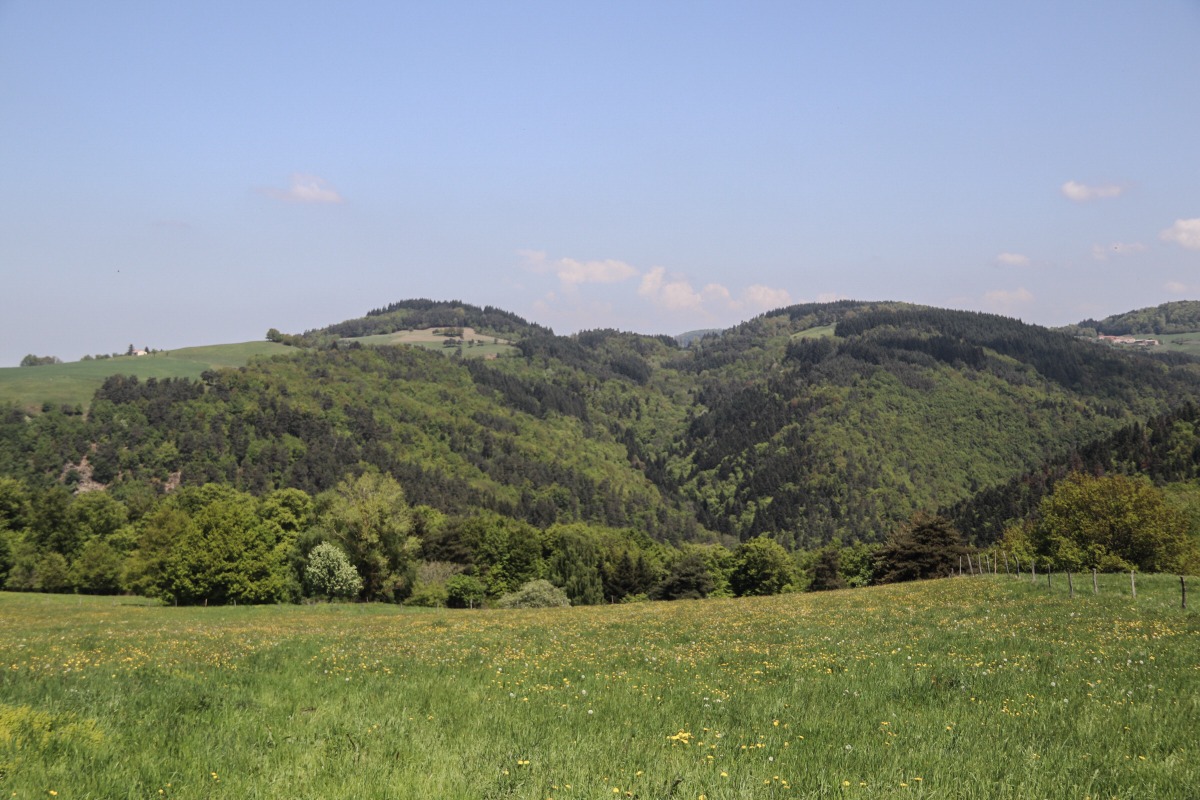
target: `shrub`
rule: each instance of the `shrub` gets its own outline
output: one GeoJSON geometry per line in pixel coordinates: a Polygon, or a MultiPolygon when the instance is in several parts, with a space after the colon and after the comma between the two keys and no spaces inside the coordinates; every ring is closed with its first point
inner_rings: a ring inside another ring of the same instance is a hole
{"type": "Polygon", "coordinates": [[[446,584],[441,582],[417,583],[409,597],[403,603],[408,606],[431,608],[438,608],[445,607],[448,603],[448,596],[446,584]]]}
{"type": "Polygon", "coordinates": [[[473,576],[458,574],[447,579],[444,585],[446,596],[446,606],[452,608],[473,608],[480,607],[486,597],[486,591],[483,583],[473,576]]]}
{"type": "Polygon", "coordinates": [[[540,608],[569,606],[570,602],[565,592],[544,579],[538,579],[524,583],[518,590],[503,595],[498,602],[498,606],[502,608],[540,608]]]}
{"type": "Polygon", "coordinates": [[[306,589],[310,595],[332,598],[347,598],[355,596],[362,590],[363,584],[362,578],[341,549],[329,542],[323,542],[315,547],[310,554],[304,576],[306,589]]]}

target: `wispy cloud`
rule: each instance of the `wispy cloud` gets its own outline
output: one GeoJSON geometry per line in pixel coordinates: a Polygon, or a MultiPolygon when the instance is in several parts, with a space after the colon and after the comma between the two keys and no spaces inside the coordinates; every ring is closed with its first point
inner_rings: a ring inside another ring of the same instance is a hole
{"type": "Polygon", "coordinates": [[[275,199],[287,202],[310,204],[338,204],[344,202],[341,194],[325,180],[319,177],[311,175],[296,173],[291,176],[291,185],[288,189],[270,188],[263,189],[262,193],[275,199]]]}
{"type": "Polygon", "coordinates": [[[639,270],[624,262],[616,260],[601,260],[581,261],[571,258],[549,259],[544,251],[522,250],[517,253],[524,259],[528,268],[540,274],[553,273],[560,281],[564,289],[570,290],[585,284],[606,284],[617,283],[639,276],[639,270]]]}
{"type": "Polygon", "coordinates": [[[1086,202],[1094,200],[1118,197],[1125,191],[1124,187],[1112,184],[1089,185],[1073,181],[1068,181],[1061,186],[1062,195],[1075,202],[1086,202]]]}
{"type": "Polygon", "coordinates": [[[1138,242],[1127,243],[1121,242],[1115,242],[1108,245],[1103,245],[1097,244],[1092,246],[1092,258],[1099,261],[1104,261],[1111,258],[1130,255],[1144,251],[1147,249],[1146,245],[1138,242]]]}
{"type": "Polygon", "coordinates": [[[999,289],[986,292],[983,298],[983,304],[986,309],[993,312],[1011,315],[1035,300],[1034,295],[1023,287],[1012,290],[999,289]]]}
{"type": "Polygon", "coordinates": [[[1190,219],[1178,219],[1171,227],[1160,232],[1160,238],[1165,241],[1172,241],[1187,249],[1194,250],[1200,250],[1200,218],[1192,218],[1190,219]]]}
{"type": "Polygon", "coordinates": [[[1197,287],[1192,286],[1182,282],[1176,281],[1168,281],[1163,287],[1172,294],[1179,295],[1186,295],[1196,293],[1197,287]]]}
{"type": "Polygon", "coordinates": [[[1027,267],[1032,263],[1028,256],[1021,254],[1009,252],[1002,252],[996,256],[995,262],[1000,266],[1017,267],[1027,267]]]}

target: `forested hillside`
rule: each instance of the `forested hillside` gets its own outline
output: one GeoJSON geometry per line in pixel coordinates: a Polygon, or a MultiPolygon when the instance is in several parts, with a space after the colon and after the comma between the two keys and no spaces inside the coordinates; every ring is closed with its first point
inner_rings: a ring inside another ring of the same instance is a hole
{"type": "Polygon", "coordinates": [[[1200,478],[1200,406],[1190,400],[1173,410],[1144,422],[1133,422],[1106,436],[1069,451],[1003,483],[986,488],[942,510],[971,541],[986,543],[1000,539],[1006,523],[1030,517],[1059,481],[1073,474],[1143,476],[1160,485],[1183,485],[1200,478]]]}
{"type": "MultiPolygon", "coordinates": [[[[424,539],[407,560],[473,564],[475,545],[463,545],[460,522],[488,518],[534,532],[581,525],[622,535],[584,536],[596,553],[585,558],[596,577],[649,556],[660,580],[673,562],[649,543],[740,543],[763,535],[791,549],[881,542],[920,510],[949,509],[977,545],[993,541],[1007,518],[1037,505],[1039,478],[1079,463],[1128,470],[1133,456],[1113,442],[1145,442],[1166,464],[1182,458],[1195,471],[1194,413],[1180,407],[1200,390],[1200,364],[1190,358],[1118,351],[1000,316],[882,303],[841,302],[783,308],[681,347],[674,338],[602,330],[562,336],[499,309],[423,300],[397,303],[319,331],[271,337],[295,346],[237,369],[206,371],[200,380],[111,377],[83,413],[55,408],[31,416],[14,407],[0,414],[0,475],[17,480],[32,503],[24,524],[51,541],[67,509],[35,511],[48,491],[104,488],[124,505],[127,521],[139,518],[180,487],[224,486],[257,502],[289,489],[319,501],[365,472],[386,477],[402,489],[406,505],[423,508],[424,539]],[[365,347],[347,338],[435,326],[467,326],[515,343],[512,357],[474,359],[408,346],[365,347]]],[[[538,568],[545,573],[564,540],[556,533],[538,568]]],[[[648,573],[633,587],[643,592],[651,585],[648,573]]]]}
{"type": "Polygon", "coordinates": [[[1200,301],[1174,301],[1150,308],[1140,309],[1108,317],[1100,321],[1088,320],[1079,323],[1079,327],[1095,329],[1099,333],[1111,335],[1160,334],[1173,334],[1188,333],[1200,331],[1200,301]]]}

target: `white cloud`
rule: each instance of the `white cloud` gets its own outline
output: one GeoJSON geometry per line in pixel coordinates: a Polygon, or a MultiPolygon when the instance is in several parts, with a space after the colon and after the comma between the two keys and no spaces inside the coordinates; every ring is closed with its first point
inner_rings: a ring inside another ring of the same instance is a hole
{"type": "Polygon", "coordinates": [[[1173,294],[1180,295],[1193,294],[1193,287],[1178,281],[1169,281],[1163,286],[1167,291],[1173,294]]]}
{"type": "MultiPolygon", "coordinates": [[[[685,279],[675,276],[668,279],[664,267],[654,267],[642,276],[642,280],[638,290],[639,295],[646,298],[659,307],[673,311],[692,309],[697,310],[703,306],[703,297],[694,290],[690,283],[685,279]]],[[[710,288],[723,289],[718,285],[710,285],[710,288]]]]}
{"type": "Polygon", "coordinates": [[[1021,307],[1031,303],[1034,299],[1034,295],[1023,287],[1013,290],[993,290],[985,293],[983,300],[984,307],[988,310],[1004,314],[1011,314],[1021,307]]]}
{"type": "Polygon", "coordinates": [[[728,304],[732,302],[732,294],[725,286],[715,283],[711,283],[706,285],[702,291],[702,294],[706,301],[728,304]]]}
{"type": "Polygon", "coordinates": [[[763,310],[770,310],[786,306],[791,304],[791,297],[789,292],[785,289],[769,287],[761,284],[756,284],[745,289],[742,295],[743,301],[747,306],[763,310]]]}
{"type": "Polygon", "coordinates": [[[1002,266],[1026,267],[1031,265],[1030,258],[1022,254],[1008,252],[1004,252],[996,255],[996,263],[1002,266]]]}
{"type": "Polygon", "coordinates": [[[1147,250],[1146,245],[1136,242],[1131,243],[1115,242],[1109,245],[1101,245],[1097,244],[1092,246],[1092,256],[1095,260],[1104,261],[1112,257],[1129,255],[1147,250]]]}
{"type": "Polygon", "coordinates": [[[1187,249],[1194,250],[1200,250],[1200,218],[1193,218],[1189,219],[1178,219],[1170,228],[1163,230],[1160,234],[1160,238],[1165,241],[1172,241],[1187,249]]]}
{"type": "Polygon", "coordinates": [[[262,191],[266,195],[279,200],[296,203],[317,204],[336,204],[344,202],[342,196],[325,180],[316,176],[297,173],[291,176],[291,186],[287,189],[269,188],[262,191]]]}
{"type": "Polygon", "coordinates": [[[816,298],[816,302],[821,303],[832,303],[841,300],[846,300],[851,299],[850,296],[835,292],[827,292],[825,293],[819,293],[816,298]]]}
{"type": "Polygon", "coordinates": [[[569,285],[577,285],[587,283],[617,283],[636,276],[639,272],[627,263],[615,260],[592,261],[582,262],[564,257],[556,263],[556,274],[563,283],[569,285]]]}
{"type": "MultiPolygon", "coordinates": [[[[755,283],[736,293],[720,283],[708,283],[698,290],[687,276],[669,272],[666,267],[656,266],[644,271],[626,262],[614,259],[585,261],[568,258],[550,259],[544,251],[523,250],[516,252],[524,261],[527,269],[540,275],[555,275],[561,290],[557,295],[552,291],[536,302],[537,311],[545,311],[560,304],[576,305],[580,302],[581,288],[586,284],[620,284],[637,277],[636,293],[659,311],[695,315],[710,320],[727,317],[729,313],[756,313],[788,305],[793,301],[788,290],[755,283]]],[[[596,302],[595,297],[588,297],[589,302],[596,302]]]]}
{"type": "Polygon", "coordinates": [[[603,260],[581,261],[569,258],[550,260],[544,251],[521,250],[516,253],[525,259],[527,267],[537,273],[553,272],[565,288],[569,290],[584,284],[600,284],[617,283],[635,277],[639,274],[638,270],[625,262],[614,260],[603,260]]]}
{"type": "Polygon", "coordinates": [[[1098,199],[1112,198],[1119,196],[1124,192],[1124,188],[1113,184],[1089,185],[1073,181],[1068,181],[1061,186],[1062,195],[1075,202],[1085,202],[1098,199]]]}
{"type": "Polygon", "coordinates": [[[663,309],[673,311],[691,310],[710,314],[723,311],[748,312],[755,313],[785,306],[791,304],[791,295],[786,289],[776,288],[760,284],[755,284],[745,288],[736,296],[724,285],[717,283],[709,283],[698,293],[686,278],[676,275],[668,276],[664,267],[655,267],[643,275],[638,294],[663,309]]]}

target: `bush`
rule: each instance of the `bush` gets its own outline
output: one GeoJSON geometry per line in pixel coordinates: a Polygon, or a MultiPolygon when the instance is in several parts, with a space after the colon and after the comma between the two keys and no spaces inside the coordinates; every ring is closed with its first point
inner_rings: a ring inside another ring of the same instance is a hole
{"type": "Polygon", "coordinates": [[[306,591],[311,595],[331,598],[350,598],[358,595],[363,586],[362,578],[342,550],[335,545],[328,542],[323,542],[314,548],[310,554],[304,577],[306,591]]]}
{"type": "Polygon", "coordinates": [[[565,592],[544,579],[539,579],[526,582],[518,590],[503,595],[498,602],[498,606],[502,608],[540,608],[569,606],[570,602],[565,592]]]}
{"type": "Polygon", "coordinates": [[[462,574],[458,574],[447,579],[444,585],[446,596],[446,606],[452,608],[474,608],[482,606],[486,596],[485,586],[475,577],[462,574]]]}
{"type": "Polygon", "coordinates": [[[438,608],[445,607],[448,603],[448,595],[445,583],[435,582],[433,583],[417,583],[409,597],[403,603],[408,606],[430,608],[438,608]]]}

